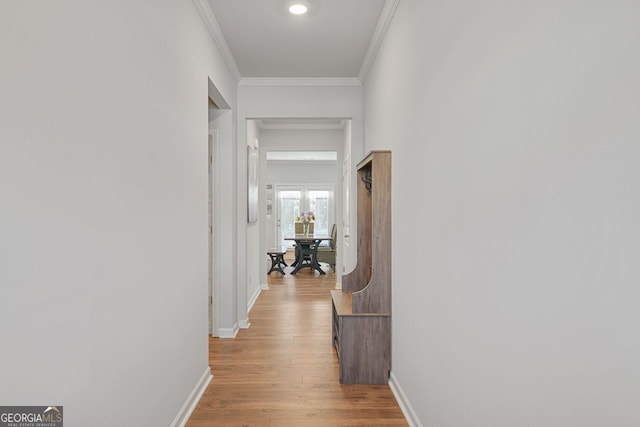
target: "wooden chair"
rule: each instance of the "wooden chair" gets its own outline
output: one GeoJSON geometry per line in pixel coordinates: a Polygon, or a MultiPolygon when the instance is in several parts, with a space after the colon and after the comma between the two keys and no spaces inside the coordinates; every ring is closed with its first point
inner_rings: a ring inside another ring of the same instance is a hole
{"type": "Polygon", "coordinates": [[[329,246],[319,246],[317,250],[317,261],[320,262],[328,263],[335,272],[336,258],[336,247],[337,231],[337,227],[334,223],[331,230],[331,239],[329,242],[329,246]]]}

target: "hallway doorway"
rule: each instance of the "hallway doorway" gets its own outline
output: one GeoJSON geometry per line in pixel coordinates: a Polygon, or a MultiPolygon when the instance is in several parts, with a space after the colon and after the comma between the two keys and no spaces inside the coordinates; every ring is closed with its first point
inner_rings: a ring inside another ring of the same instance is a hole
{"type": "Polygon", "coordinates": [[[208,332],[210,336],[219,336],[221,327],[227,322],[226,318],[230,317],[223,311],[231,301],[220,301],[220,295],[228,294],[223,288],[233,283],[228,277],[229,272],[221,270],[218,266],[231,264],[231,260],[225,258],[231,255],[221,249],[232,244],[234,238],[224,231],[221,224],[224,218],[231,217],[228,212],[225,192],[219,190],[233,171],[224,162],[225,155],[232,143],[232,116],[230,107],[209,78],[208,81],[208,102],[207,106],[208,128],[207,151],[208,175],[208,230],[208,294],[207,298],[208,312],[208,332]]]}

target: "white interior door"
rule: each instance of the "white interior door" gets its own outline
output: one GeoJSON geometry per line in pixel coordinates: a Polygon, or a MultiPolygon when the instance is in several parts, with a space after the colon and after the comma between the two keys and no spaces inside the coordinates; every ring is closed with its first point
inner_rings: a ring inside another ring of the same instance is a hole
{"type": "Polygon", "coordinates": [[[276,187],[277,213],[277,219],[276,223],[277,227],[276,235],[278,240],[277,245],[282,246],[289,247],[293,246],[293,242],[284,240],[285,236],[291,236],[295,234],[294,227],[295,217],[299,215],[302,209],[303,197],[303,190],[302,186],[280,185],[276,187]]]}
{"type": "Polygon", "coordinates": [[[313,212],[315,217],[314,226],[314,233],[318,235],[329,235],[333,224],[333,189],[327,186],[310,186],[305,189],[306,210],[313,212]]]}

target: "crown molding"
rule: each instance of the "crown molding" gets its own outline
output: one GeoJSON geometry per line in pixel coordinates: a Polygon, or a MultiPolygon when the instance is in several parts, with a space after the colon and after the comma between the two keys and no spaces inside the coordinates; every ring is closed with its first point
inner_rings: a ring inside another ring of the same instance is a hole
{"type": "Polygon", "coordinates": [[[242,77],[238,67],[223,34],[207,0],[192,0],[194,6],[200,15],[212,39],[219,50],[228,69],[237,83],[241,80],[242,77]]]}
{"type": "Polygon", "coordinates": [[[358,78],[360,82],[364,83],[381,45],[385,37],[400,0],[386,0],[384,7],[377,24],[359,73],[358,78]]]}
{"type": "Polygon", "coordinates": [[[289,166],[294,165],[336,165],[338,161],[334,160],[266,160],[267,164],[274,166],[281,165],[285,165],[289,166]]]}
{"type": "Polygon", "coordinates": [[[361,86],[361,82],[358,78],[352,77],[354,78],[241,78],[239,82],[239,86],[361,86]]]}
{"type": "Polygon", "coordinates": [[[284,124],[276,123],[266,123],[261,119],[256,120],[259,129],[264,130],[340,130],[345,128],[346,124],[346,120],[341,120],[335,123],[305,123],[303,118],[300,123],[288,123],[284,124]]]}

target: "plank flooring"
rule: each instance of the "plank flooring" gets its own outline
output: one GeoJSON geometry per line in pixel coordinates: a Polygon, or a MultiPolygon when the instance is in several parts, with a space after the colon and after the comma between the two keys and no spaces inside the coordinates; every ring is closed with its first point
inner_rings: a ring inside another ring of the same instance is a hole
{"type": "Polygon", "coordinates": [[[188,422],[186,427],[220,426],[239,427],[292,427],[403,426],[408,425],[388,385],[340,385],[338,378],[338,360],[331,343],[331,302],[329,290],[335,288],[335,276],[328,267],[326,276],[305,268],[294,276],[288,274],[292,269],[288,267],[284,276],[275,272],[268,276],[269,290],[262,292],[250,313],[250,328],[241,330],[235,339],[210,339],[210,364],[214,377],[188,422]]]}

